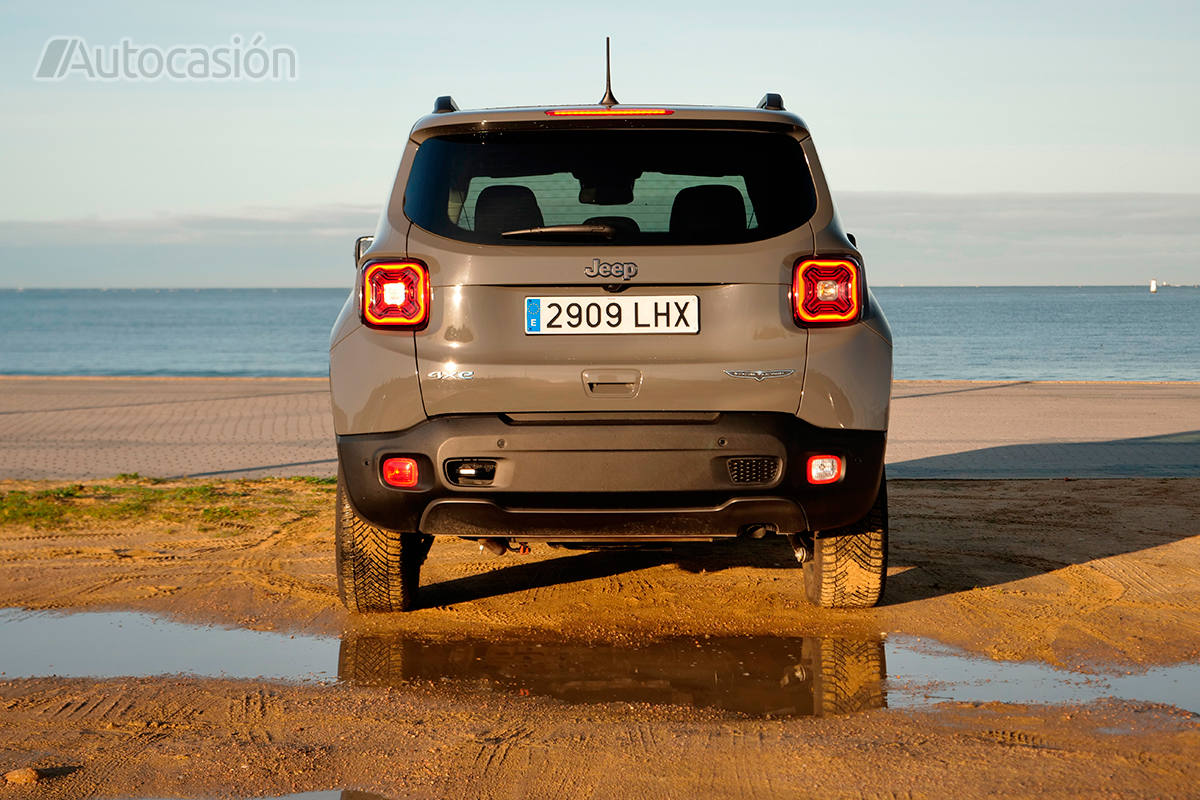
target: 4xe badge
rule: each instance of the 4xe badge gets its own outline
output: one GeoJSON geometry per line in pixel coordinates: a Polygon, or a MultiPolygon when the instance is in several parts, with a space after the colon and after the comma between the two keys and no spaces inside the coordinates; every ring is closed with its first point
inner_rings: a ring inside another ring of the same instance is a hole
{"type": "Polygon", "coordinates": [[[724,373],[731,377],[753,379],[759,383],[766,379],[786,377],[794,373],[794,369],[785,369],[763,370],[724,370],[724,373]]]}
{"type": "Polygon", "coordinates": [[[473,379],[475,374],[473,370],[460,371],[453,368],[449,368],[446,370],[436,370],[428,373],[428,377],[435,380],[469,380],[473,379]]]}
{"type": "Polygon", "coordinates": [[[592,278],[617,278],[627,281],[635,277],[638,272],[638,265],[633,262],[601,262],[599,258],[594,258],[592,263],[584,268],[585,276],[592,278]]]}

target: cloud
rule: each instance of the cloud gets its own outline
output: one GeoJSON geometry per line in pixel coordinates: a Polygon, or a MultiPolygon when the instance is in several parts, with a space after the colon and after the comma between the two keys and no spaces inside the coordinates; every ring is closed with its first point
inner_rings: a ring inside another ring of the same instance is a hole
{"type": "Polygon", "coordinates": [[[835,196],[843,226],[855,235],[867,261],[869,277],[878,285],[941,285],[1138,284],[1155,277],[1177,283],[1200,284],[1200,195],[1142,194],[1053,194],[937,195],[888,193],[841,193],[835,196]]]}
{"type": "MultiPolygon", "coordinates": [[[[845,192],[835,195],[842,222],[857,238],[866,258],[869,276],[876,285],[939,285],[1138,284],[1150,280],[1200,284],[1200,195],[1140,194],[1013,194],[957,195],[845,192]]],[[[171,216],[125,220],[80,219],[49,222],[0,221],[0,287],[343,287],[349,284],[353,239],[375,230],[378,206],[333,205],[296,210],[254,209],[239,214],[171,216]]]]}
{"type": "Polygon", "coordinates": [[[350,283],[353,241],[358,236],[374,232],[380,209],[374,206],[339,205],[298,210],[256,209],[237,215],[190,215],[121,220],[86,219],[49,222],[0,221],[0,286],[60,288],[195,287],[343,287],[350,283]]]}

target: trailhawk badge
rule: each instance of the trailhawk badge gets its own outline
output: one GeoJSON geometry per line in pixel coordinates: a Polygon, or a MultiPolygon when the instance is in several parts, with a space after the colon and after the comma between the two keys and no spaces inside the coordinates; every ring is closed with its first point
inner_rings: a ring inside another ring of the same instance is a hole
{"type": "Polygon", "coordinates": [[[761,382],[766,379],[786,377],[791,375],[796,371],[792,369],[777,369],[775,370],[724,370],[724,373],[733,378],[746,378],[761,382]]]}

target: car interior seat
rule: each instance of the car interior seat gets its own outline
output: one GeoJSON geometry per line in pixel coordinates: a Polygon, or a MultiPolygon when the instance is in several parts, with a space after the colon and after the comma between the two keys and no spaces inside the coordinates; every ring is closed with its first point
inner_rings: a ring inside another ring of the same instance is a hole
{"type": "Polygon", "coordinates": [[[543,216],[534,194],[528,187],[516,185],[494,185],[483,189],[477,200],[475,208],[475,232],[491,236],[497,236],[504,232],[539,227],[543,225],[543,216]]]}
{"type": "Polygon", "coordinates": [[[736,187],[728,185],[700,185],[684,188],[676,195],[672,207],[669,226],[670,233],[684,240],[701,241],[735,239],[746,230],[746,219],[745,204],[742,194],[736,187]]]}

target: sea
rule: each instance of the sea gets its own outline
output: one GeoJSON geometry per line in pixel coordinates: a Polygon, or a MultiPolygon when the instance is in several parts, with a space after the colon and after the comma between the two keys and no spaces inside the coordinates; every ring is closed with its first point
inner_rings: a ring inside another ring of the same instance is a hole
{"type": "MultiPolygon", "coordinates": [[[[1165,286],[1152,295],[1144,285],[1111,287],[878,287],[873,290],[891,325],[895,342],[894,373],[897,379],[1129,381],[1200,381],[1200,287],[1165,286]]],[[[348,289],[223,289],[0,290],[0,374],[53,375],[222,376],[326,376],[329,330],[347,296],[348,289]]]]}

